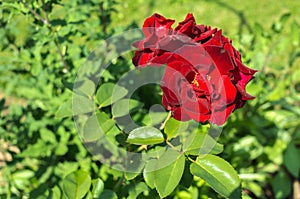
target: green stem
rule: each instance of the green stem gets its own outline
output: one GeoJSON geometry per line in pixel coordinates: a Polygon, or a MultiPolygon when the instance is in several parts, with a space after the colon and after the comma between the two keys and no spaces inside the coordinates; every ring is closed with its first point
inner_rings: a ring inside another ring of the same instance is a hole
{"type": "Polygon", "coordinates": [[[166,144],[172,148],[173,150],[181,152],[176,148],[176,147],[167,140],[166,139],[166,144]]]}
{"type": "Polygon", "coordinates": [[[113,188],[113,191],[117,192],[119,189],[123,181],[124,177],[124,175],[121,175],[123,176],[119,178],[119,179],[113,188]]]}
{"type": "Polygon", "coordinates": [[[197,162],[188,156],[186,156],[188,160],[192,162],[193,163],[197,163],[197,162]]]}
{"type": "Polygon", "coordinates": [[[166,118],[162,124],[161,125],[159,129],[161,130],[164,129],[165,126],[167,121],[169,120],[172,114],[172,113],[170,110],[166,118]]]}

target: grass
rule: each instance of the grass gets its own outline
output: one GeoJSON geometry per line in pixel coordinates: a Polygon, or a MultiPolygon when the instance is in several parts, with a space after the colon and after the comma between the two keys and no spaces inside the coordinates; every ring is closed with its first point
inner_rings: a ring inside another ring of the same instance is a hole
{"type": "Polygon", "coordinates": [[[143,23],[144,19],[156,12],[161,14],[168,18],[175,19],[177,23],[185,18],[185,15],[189,12],[193,13],[198,23],[201,23],[222,29],[227,36],[231,37],[231,38],[242,30],[245,31],[249,31],[249,27],[253,26],[255,22],[260,23],[263,27],[267,28],[271,26],[272,22],[285,13],[290,12],[296,20],[300,19],[299,13],[300,5],[300,1],[295,1],[289,0],[285,1],[263,0],[244,1],[236,0],[226,1],[216,0],[212,1],[204,0],[193,0],[189,1],[179,0],[170,0],[158,1],[152,0],[148,1],[138,0],[131,0],[123,1],[119,0],[120,3],[117,8],[118,12],[113,15],[114,25],[127,25],[134,21],[141,27],[143,23]]]}

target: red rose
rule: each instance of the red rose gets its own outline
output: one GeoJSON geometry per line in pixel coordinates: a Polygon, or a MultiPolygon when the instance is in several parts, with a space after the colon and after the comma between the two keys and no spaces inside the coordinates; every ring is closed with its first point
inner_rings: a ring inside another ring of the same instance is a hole
{"type": "Polygon", "coordinates": [[[246,93],[245,87],[252,78],[256,71],[249,68],[242,63],[240,54],[232,45],[230,40],[222,35],[222,31],[203,25],[197,25],[192,14],[188,14],[185,20],[179,23],[177,27],[173,30],[171,26],[175,21],[168,19],[156,14],[145,20],[143,28],[145,39],[135,43],[134,46],[138,48],[133,59],[134,65],[138,67],[144,67],[148,65],[155,66],[160,66],[166,63],[166,70],[161,82],[161,87],[163,92],[162,101],[164,107],[168,110],[172,111],[172,115],[175,119],[183,121],[192,119],[202,123],[207,121],[220,125],[224,124],[228,117],[235,109],[243,107],[246,101],[255,98],[246,93]]]}

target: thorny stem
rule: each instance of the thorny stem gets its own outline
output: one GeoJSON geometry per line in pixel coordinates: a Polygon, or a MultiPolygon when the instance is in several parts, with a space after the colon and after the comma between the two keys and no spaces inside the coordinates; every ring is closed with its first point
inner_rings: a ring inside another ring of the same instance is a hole
{"type": "Polygon", "coordinates": [[[34,17],[41,21],[42,23],[46,25],[50,32],[54,34],[55,35],[54,39],[54,43],[56,47],[56,48],[64,67],[64,72],[68,72],[68,66],[66,62],[65,58],[60,47],[57,34],[53,29],[49,21],[48,14],[45,10],[46,6],[45,2],[46,1],[42,0],[42,7],[44,12],[45,18],[44,18],[39,14],[32,9],[27,3],[22,0],[20,1],[34,16],[34,17]]]}

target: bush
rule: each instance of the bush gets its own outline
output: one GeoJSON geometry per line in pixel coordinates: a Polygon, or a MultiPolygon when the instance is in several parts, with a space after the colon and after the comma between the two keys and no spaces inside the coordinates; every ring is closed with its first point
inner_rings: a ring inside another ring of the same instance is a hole
{"type": "MultiPolygon", "coordinates": [[[[113,0],[99,0],[83,1],[34,0],[15,2],[9,1],[1,3],[0,58],[0,95],[1,99],[0,104],[0,198],[157,198],[161,197],[176,198],[221,198],[223,193],[219,186],[226,184],[228,189],[236,188],[228,182],[222,182],[226,177],[223,172],[218,173],[214,170],[208,178],[196,173],[199,165],[205,169],[212,169],[203,161],[196,165],[194,153],[176,154],[171,150],[160,156],[162,164],[173,156],[176,162],[155,173],[154,177],[145,171],[152,165],[138,168],[139,173],[128,173],[113,169],[99,161],[99,157],[92,155],[87,145],[81,138],[86,138],[75,128],[72,113],[73,86],[81,66],[87,64],[87,58],[93,50],[103,46],[108,39],[120,32],[139,27],[135,22],[130,22],[125,26],[119,26],[114,17],[121,3],[113,0]],[[208,179],[218,179],[221,185],[212,184],[208,179]],[[163,176],[154,181],[155,176],[163,176]]],[[[300,27],[293,15],[288,13],[281,16],[268,28],[257,22],[248,29],[241,29],[233,43],[242,53],[244,62],[251,68],[260,70],[247,89],[256,99],[247,103],[245,107],[235,112],[224,126],[217,144],[211,154],[206,156],[206,161],[216,163],[215,167],[230,171],[234,183],[241,181],[243,198],[296,198],[299,193],[300,145],[300,109],[299,52],[300,27]],[[235,180],[235,168],[240,178],[235,180]]],[[[131,62],[133,51],[115,59],[96,85],[87,81],[77,87],[96,92],[97,119],[106,124],[111,142],[118,146],[135,151],[150,151],[165,146],[177,147],[172,130],[178,121],[170,119],[166,124],[163,137],[154,132],[155,138],[165,140],[167,135],[170,141],[147,147],[131,133],[129,139],[115,122],[110,110],[111,104],[105,104],[105,95],[97,94],[111,91],[112,86],[128,71],[135,69],[131,62]],[[132,144],[137,142],[143,145],[139,146],[132,144]]],[[[130,102],[132,116],[137,123],[146,125],[156,120],[159,125],[166,118],[165,112],[148,112],[152,105],[161,103],[160,88],[156,85],[146,85],[135,91],[130,102]]],[[[193,136],[200,136],[196,140],[201,140],[201,133],[205,133],[208,127],[203,125],[195,130],[193,136]]],[[[122,104],[116,114],[122,114],[122,104]]],[[[112,54],[119,50],[112,48],[112,54]]],[[[76,124],[79,119],[75,117],[76,124]]]]}

